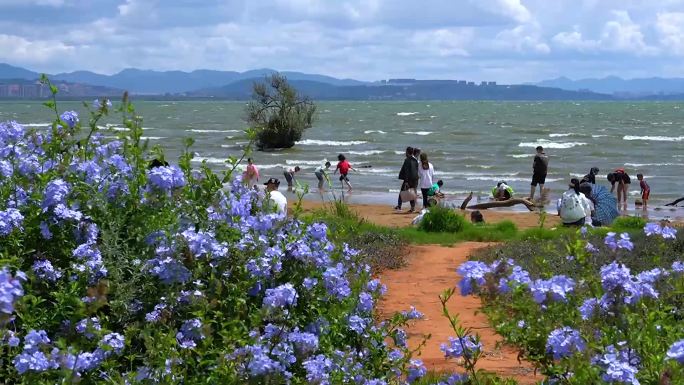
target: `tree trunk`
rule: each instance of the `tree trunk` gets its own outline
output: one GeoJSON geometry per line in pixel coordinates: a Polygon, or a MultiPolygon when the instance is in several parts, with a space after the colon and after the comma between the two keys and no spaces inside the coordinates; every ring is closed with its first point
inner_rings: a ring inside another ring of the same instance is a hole
{"type": "Polygon", "coordinates": [[[522,204],[526,206],[529,211],[534,211],[536,205],[532,202],[528,200],[520,198],[513,198],[508,200],[500,201],[494,201],[476,204],[467,207],[467,209],[482,210],[490,208],[511,207],[518,204],[522,204]]]}

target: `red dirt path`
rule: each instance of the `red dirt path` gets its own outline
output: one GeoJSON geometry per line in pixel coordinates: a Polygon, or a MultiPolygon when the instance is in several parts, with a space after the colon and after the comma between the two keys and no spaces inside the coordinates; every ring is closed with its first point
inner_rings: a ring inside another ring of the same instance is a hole
{"type": "MultiPolygon", "coordinates": [[[[387,316],[397,311],[408,310],[411,304],[424,314],[426,318],[414,322],[407,330],[410,347],[415,348],[422,340],[423,335],[432,334],[420,357],[428,369],[447,372],[464,371],[452,360],[447,361],[439,348],[441,343],[447,342],[449,336],[454,336],[448,321],[442,314],[441,304],[438,297],[447,288],[456,286],[460,278],[454,270],[465,261],[473,250],[489,246],[485,243],[467,242],[452,247],[432,246],[412,246],[407,266],[397,270],[386,270],[380,278],[389,290],[379,305],[380,316],[387,316]]],[[[462,326],[471,328],[480,335],[484,348],[484,355],[476,367],[494,372],[504,377],[513,377],[522,384],[532,384],[542,380],[543,376],[534,376],[529,364],[518,362],[516,350],[508,346],[497,348],[495,344],[503,339],[489,326],[485,314],[474,314],[481,306],[479,299],[473,296],[463,297],[457,291],[448,304],[449,310],[454,314],[458,313],[462,326]]]]}

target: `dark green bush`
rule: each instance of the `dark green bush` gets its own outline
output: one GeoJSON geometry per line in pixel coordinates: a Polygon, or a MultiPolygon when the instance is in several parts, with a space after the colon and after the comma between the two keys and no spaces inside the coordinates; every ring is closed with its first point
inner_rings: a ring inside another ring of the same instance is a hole
{"type": "Polygon", "coordinates": [[[449,232],[454,233],[463,231],[467,227],[471,225],[463,216],[458,214],[451,209],[437,206],[438,207],[432,207],[423,217],[419,225],[419,229],[429,232],[449,232]]]}
{"type": "Polygon", "coordinates": [[[509,220],[505,220],[495,224],[494,228],[498,231],[504,233],[514,233],[518,230],[517,227],[514,222],[513,222],[509,220]]]}
{"type": "Polygon", "coordinates": [[[627,230],[632,229],[641,230],[648,223],[645,219],[641,217],[629,216],[622,216],[624,217],[619,217],[615,219],[611,226],[614,229],[627,230]]]}
{"type": "Polygon", "coordinates": [[[360,251],[364,261],[371,266],[372,273],[375,274],[387,269],[396,269],[406,265],[407,242],[395,232],[364,232],[351,237],[348,242],[351,247],[360,251]]]}

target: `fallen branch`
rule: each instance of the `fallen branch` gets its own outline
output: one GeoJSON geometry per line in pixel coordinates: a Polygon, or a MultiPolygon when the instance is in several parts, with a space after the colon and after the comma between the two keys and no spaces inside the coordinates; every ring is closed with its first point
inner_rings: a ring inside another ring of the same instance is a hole
{"type": "Polygon", "coordinates": [[[483,210],[491,208],[510,207],[515,205],[522,204],[526,206],[529,211],[534,211],[536,205],[532,202],[526,199],[518,198],[512,198],[507,200],[501,201],[494,201],[476,204],[475,205],[467,206],[467,209],[479,210],[483,210]]]}

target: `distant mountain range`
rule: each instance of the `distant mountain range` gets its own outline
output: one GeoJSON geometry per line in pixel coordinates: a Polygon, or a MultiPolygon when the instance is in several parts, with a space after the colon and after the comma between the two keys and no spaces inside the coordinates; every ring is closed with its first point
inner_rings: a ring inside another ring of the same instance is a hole
{"type": "MultiPolygon", "coordinates": [[[[386,81],[366,82],[350,79],[340,79],[324,75],[281,71],[298,90],[314,99],[341,100],[570,100],[611,100],[625,98],[684,100],[684,79],[665,79],[659,78],[626,80],[615,77],[596,79],[573,80],[566,78],[547,80],[536,84],[514,85],[498,85],[494,82],[483,82],[478,85],[473,82],[450,80],[430,80],[398,79],[386,81]]],[[[88,71],[80,71],[48,75],[52,81],[69,85],[72,97],[91,96],[103,96],[117,94],[126,90],[139,97],[156,98],[209,98],[242,100],[251,98],[253,84],[278,71],[271,69],[260,69],[243,72],[207,70],[198,70],[190,72],[126,69],[114,75],[103,75],[88,71]]],[[[16,83],[34,82],[40,77],[39,73],[0,62],[0,84],[9,85],[0,91],[0,98],[31,97],[33,90],[17,91],[16,83]]]]}
{"type": "Polygon", "coordinates": [[[588,90],[599,93],[610,94],[625,97],[636,97],[654,95],[679,95],[684,94],[684,78],[661,78],[657,77],[649,78],[624,79],[616,76],[611,76],[603,78],[595,78],[572,80],[566,77],[560,77],[555,79],[547,80],[533,84],[542,87],[551,87],[574,91],[579,90],[588,90]]]}
{"type": "MultiPolygon", "coordinates": [[[[104,75],[86,71],[79,71],[49,75],[51,80],[58,80],[75,83],[81,83],[128,90],[133,93],[140,94],[176,94],[206,88],[219,86],[246,79],[261,79],[278,71],[270,69],[260,69],[243,72],[228,71],[198,70],[190,72],[174,71],[161,71],[126,69],[114,75],[104,75]]],[[[328,76],[286,71],[282,73],[290,80],[309,80],[339,86],[345,86],[365,84],[364,82],[348,79],[339,79],[328,76]]],[[[22,79],[31,80],[39,78],[40,74],[32,71],[2,63],[0,63],[0,79],[22,79]]]]}

